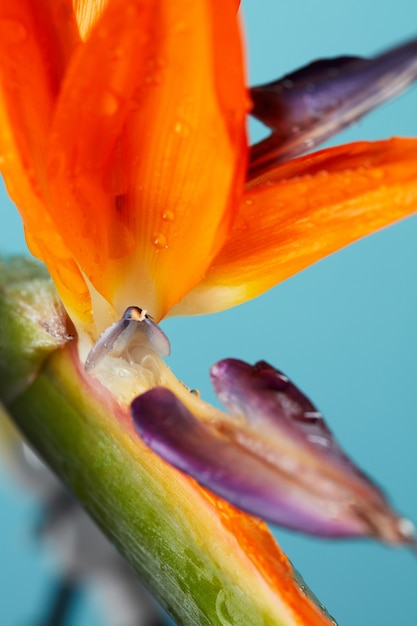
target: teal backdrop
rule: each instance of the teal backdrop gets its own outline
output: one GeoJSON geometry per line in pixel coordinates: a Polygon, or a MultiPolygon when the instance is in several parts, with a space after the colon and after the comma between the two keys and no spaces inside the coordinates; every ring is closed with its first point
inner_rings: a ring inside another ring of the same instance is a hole
{"type": "MultiPolygon", "coordinates": [[[[383,486],[397,508],[417,523],[417,289],[417,218],[412,218],[367,238],[318,263],[255,300],[230,311],[207,317],[169,320],[162,325],[171,338],[173,353],[169,362],[178,376],[213,401],[208,378],[208,367],[220,358],[234,356],[253,362],[263,358],[283,370],[313,399],[350,455],[383,486]]],[[[316,58],[347,54],[370,55],[417,34],[417,4],[415,0],[350,0],[345,2],[300,0],[248,0],[243,2],[249,57],[248,71],[251,84],[269,81],[316,58]]],[[[313,539],[275,528],[275,536],[318,596],[342,626],[415,626],[417,622],[417,559],[407,550],[389,548],[369,540],[341,542],[313,539]]],[[[5,470],[0,477],[0,590],[1,624],[5,626],[33,626],[33,615],[39,615],[55,577],[51,557],[36,543],[31,533],[39,512],[35,500],[20,488],[5,470]]],[[[417,89],[413,89],[336,138],[335,143],[402,135],[417,136],[417,89]]],[[[27,254],[19,217],[1,190],[0,250],[6,254],[27,254]]],[[[88,597],[73,619],[73,626],[107,625],[98,605],[88,597]]],[[[254,125],[253,136],[261,130],[254,125]]]]}

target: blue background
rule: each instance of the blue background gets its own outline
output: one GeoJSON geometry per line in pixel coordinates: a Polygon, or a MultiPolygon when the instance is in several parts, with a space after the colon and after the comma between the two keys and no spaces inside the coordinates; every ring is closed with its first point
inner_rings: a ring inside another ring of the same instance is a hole
{"type": "MultiPolygon", "coordinates": [[[[213,399],[208,380],[208,366],[223,357],[234,356],[253,362],[263,357],[284,371],[316,402],[344,447],[358,463],[384,487],[399,510],[417,522],[417,412],[416,405],[417,301],[416,280],[417,258],[417,218],[412,218],[351,246],[308,269],[255,300],[228,312],[202,318],[170,320],[163,325],[172,340],[173,354],[169,361],[177,376],[200,390],[207,399],[213,399]]],[[[243,1],[249,56],[250,84],[271,80],[314,59],[345,54],[371,54],[417,34],[417,5],[415,0],[334,2],[329,0],[293,0],[287,3],[271,0],[243,1]]],[[[417,561],[407,550],[386,548],[371,541],[329,542],[309,538],[276,529],[276,537],[313,590],[342,625],[390,626],[394,624],[417,625],[417,561]]],[[[47,597],[54,573],[49,558],[31,538],[29,528],[37,513],[36,503],[5,473],[0,478],[0,602],[3,626],[32,625],[29,618],[47,597]]],[[[417,91],[413,89],[338,137],[335,143],[400,135],[417,135],[417,91]]],[[[18,216],[3,194],[1,200],[0,250],[4,253],[26,252],[18,216]]],[[[73,622],[78,626],[101,623],[95,612],[100,610],[91,604],[73,622]]]]}

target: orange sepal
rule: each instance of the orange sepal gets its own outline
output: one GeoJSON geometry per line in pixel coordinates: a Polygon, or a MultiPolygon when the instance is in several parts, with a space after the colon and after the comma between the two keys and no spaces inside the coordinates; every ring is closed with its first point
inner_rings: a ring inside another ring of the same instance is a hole
{"type": "MultiPolygon", "coordinates": [[[[70,0],[58,0],[52,4],[49,0],[44,0],[34,3],[29,0],[17,0],[13,3],[1,3],[0,8],[0,91],[2,114],[8,123],[6,127],[2,126],[1,144],[4,161],[20,159],[33,194],[45,200],[45,159],[47,139],[55,103],[65,69],[74,48],[79,40],[77,26],[72,13],[72,5],[70,0]],[[17,153],[10,154],[3,146],[3,134],[8,132],[7,128],[11,128],[11,133],[17,153]]],[[[23,212],[27,208],[18,206],[23,212]]]]}
{"type": "Polygon", "coordinates": [[[63,240],[55,230],[47,210],[48,196],[46,178],[46,146],[54,107],[63,74],[72,52],[79,40],[77,26],[72,13],[71,0],[57,0],[53,4],[47,0],[41,0],[35,4],[29,0],[18,0],[13,3],[1,3],[0,8],[0,167],[9,193],[20,211],[32,252],[46,263],[64,300],[70,303],[78,298],[77,307],[80,317],[86,320],[90,317],[90,305],[88,291],[76,265],[63,240]]]}
{"type": "Polygon", "coordinates": [[[234,4],[190,0],[136,3],[132,0],[112,0],[82,47],[77,51],[65,81],[53,126],[49,178],[54,210],[53,219],[59,231],[64,234],[75,259],[92,284],[119,312],[132,303],[139,304],[158,319],[195,284],[199,281],[224,241],[244,172],[244,121],[247,104],[240,53],[240,42],[234,4]],[[221,65],[220,56],[231,60],[221,65]]]}
{"type": "Polygon", "coordinates": [[[361,142],[321,151],[285,164],[249,183],[228,241],[217,257],[203,282],[180,303],[173,313],[207,313],[225,309],[255,297],[285,279],[360,238],[414,213],[417,209],[417,139],[394,139],[372,143],[361,142]]]}

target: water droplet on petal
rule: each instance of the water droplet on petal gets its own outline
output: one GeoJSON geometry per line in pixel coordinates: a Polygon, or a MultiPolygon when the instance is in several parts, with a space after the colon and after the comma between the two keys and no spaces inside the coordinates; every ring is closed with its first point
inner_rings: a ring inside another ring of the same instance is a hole
{"type": "Polygon", "coordinates": [[[187,28],[187,24],[183,21],[179,21],[174,24],[173,31],[176,35],[184,32],[187,28]]]}
{"type": "Polygon", "coordinates": [[[175,216],[172,210],[167,210],[163,212],[162,217],[163,220],[171,222],[173,221],[175,216]]]}
{"type": "Polygon", "coordinates": [[[179,120],[180,121],[177,121],[174,127],[175,133],[180,134],[185,137],[188,137],[190,133],[190,128],[188,124],[183,121],[179,120]]]}
{"type": "Polygon", "coordinates": [[[148,74],[145,78],[145,83],[148,85],[157,85],[161,83],[161,76],[157,73],[151,73],[153,74],[148,74]]]}
{"type": "Polygon", "coordinates": [[[151,57],[153,58],[149,58],[146,64],[146,75],[144,81],[146,85],[157,85],[161,83],[162,79],[162,73],[166,63],[165,59],[157,57],[157,58],[151,57]]]}
{"type": "Polygon", "coordinates": [[[165,235],[162,233],[158,233],[153,240],[153,243],[156,248],[161,249],[166,248],[168,247],[167,243],[167,239],[165,235]]]}
{"type": "Polygon", "coordinates": [[[107,51],[107,56],[109,60],[114,61],[121,59],[124,55],[124,50],[121,48],[112,48],[107,51]]]}
{"type": "Polygon", "coordinates": [[[49,177],[53,179],[61,173],[65,166],[66,162],[66,158],[64,152],[60,151],[55,151],[48,164],[48,173],[49,177]]]}
{"type": "Polygon", "coordinates": [[[283,82],[283,86],[287,89],[292,89],[294,85],[294,82],[290,79],[285,79],[283,82]]]}
{"type": "Polygon", "coordinates": [[[370,170],[369,174],[373,179],[378,181],[382,179],[384,177],[384,173],[383,170],[379,169],[374,169],[370,170]]]}
{"type": "Polygon", "coordinates": [[[98,113],[104,116],[111,116],[115,114],[118,110],[121,102],[120,97],[110,90],[105,90],[102,94],[101,100],[99,104],[98,113]]]}

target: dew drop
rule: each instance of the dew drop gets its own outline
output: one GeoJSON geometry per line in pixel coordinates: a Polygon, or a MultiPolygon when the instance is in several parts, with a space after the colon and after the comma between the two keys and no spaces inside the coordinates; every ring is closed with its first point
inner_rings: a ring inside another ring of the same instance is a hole
{"type": "Polygon", "coordinates": [[[248,199],[245,200],[245,204],[248,206],[252,206],[254,203],[253,199],[248,198],[248,199]]]}
{"type": "Polygon", "coordinates": [[[153,243],[156,248],[161,249],[166,248],[168,247],[167,243],[167,239],[165,235],[162,233],[158,233],[153,240],[153,243]]]}
{"type": "Polygon", "coordinates": [[[155,73],[150,73],[146,75],[145,79],[145,83],[148,85],[159,85],[161,82],[161,77],[159,73],[157,72],[153,72],[155,73]]]}
{"type": "Polygon", "coordinates": [[[107,53],[107,58],[112,61],[115,61],[122,58],[124,56],[124,52],[122,48],[118,47],[120,48],[113,48],[108,50],[107,53]]]}
{"type": "Polygon", "coordinates": [[[133,91],[131,98],[131,105],[132,109],[137,109],[142,107],[145,95],[143,87],[143,85],[141,85],[141,86],[133,91]]]}
{"type": "Polygon", "coordinates": [[[146,85],[159,85],[162,80],[162,72],[167,62],[162,58],[156,57],[152,57],[147,60],[146,65],[146,75],[144,81],[146,85]]]}
{"type": "Polygon", "coordinates": [[[405,518],[400,518],[397,522],[398,531],[402,538],[409,541],[415,539],[416,534],[414,525],[409,519],[405,518]]]}
{"type": "Polygon", "coordinates": [[[48,165],[48,175],[53,179],[61,173],[65,166],[66,161],[65,154],[61,151],[55,151],[55,152],[48,165]]]}
{"type": "Polygon", "coordinates": [[[179,21],[174,24],[173,32],[176,34],[179,34],[184,32],[187,28],[187,24],[183,21],[179,21]]]}
{"type": "Polygon", "coordinates": [[[380,169],[373,169],[369,171],[369,176],[375,180],[379,181],[380,180],[384,177],[384,172],[380,169]]]}
{"type": "Polygon", "coordinates": [[[186,122],[182,121],[177,121],[174,127],[175,132],[185,137],[188,137],[190,133],[190,128],[186,122]]]}
{"type": "Polygon", "coordinates": [[[113,92],[109,90],[105,90],[102,94],[101,100],[99,104],[98,113],[104,116],[111,116],[115,114],[118,110],[120,106],[120,98],[113,92]]]}
{"type": "Polygon", "coordinates": [[[25,41],[28,36],[28,32],[26,26],[20,20],[7,18],[1,20],[0,25],[0,35],[5,42],[10,45],[14,45],[19,44],[25,41]]]}
{"type": "Polygon", "coordinates": [[[162,215],[162,219],[166,221],[171,222],[173,221],[175,216],[173,212],[174,211],[169,210],[165,210],[162,215]]]}

